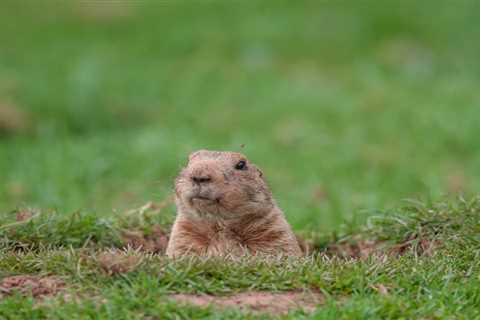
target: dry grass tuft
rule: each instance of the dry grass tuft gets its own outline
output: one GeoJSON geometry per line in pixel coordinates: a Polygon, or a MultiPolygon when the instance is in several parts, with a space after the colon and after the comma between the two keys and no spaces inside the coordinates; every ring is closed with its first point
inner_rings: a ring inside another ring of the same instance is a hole
{"type": "Polygon", "coordinates": [[[24,209],[16,212],[16,220],[17,222],[21,222],[29,220],[34,216],[34,214],[33,212],[29,210],[24,209]]]}

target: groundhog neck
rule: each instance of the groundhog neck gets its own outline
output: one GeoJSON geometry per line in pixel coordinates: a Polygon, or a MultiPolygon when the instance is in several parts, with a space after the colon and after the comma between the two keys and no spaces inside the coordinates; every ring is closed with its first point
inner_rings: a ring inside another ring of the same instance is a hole
{"type": "Polygon", "coordinates": [[[256,222],[266,221],[283,215],[283,213],[274,202],[270,208],[240,215],[237,217],[230,217],[226,218],[215,214],[192,212],[184,212],[180,209],[177,213],[182,220],[189,220],[194,223],[207,224],[215,228],[227,229],[237,229],[248,226],[252,226],[256,222]]]}

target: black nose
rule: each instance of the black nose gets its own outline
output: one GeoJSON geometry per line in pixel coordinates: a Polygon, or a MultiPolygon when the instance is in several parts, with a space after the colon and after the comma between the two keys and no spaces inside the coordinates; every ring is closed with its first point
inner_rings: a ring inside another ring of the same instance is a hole
{"type": "Polygon", "coordinates": [[[207,175],[204,175],[200,176],[193,176],[192,179],[194,182],[199,184],[203,183],[207,183],[211,181],[211,177],[207,175]]]}

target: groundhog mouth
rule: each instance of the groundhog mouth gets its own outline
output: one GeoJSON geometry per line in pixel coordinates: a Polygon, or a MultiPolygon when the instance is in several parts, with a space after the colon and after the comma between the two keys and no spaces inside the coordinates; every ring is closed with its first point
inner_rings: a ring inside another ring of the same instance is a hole
{"type": "Polygon", "coordinates": [[[198,204],[207,204],[216,205],[220,204],[220,197],[212,198],[204,196],[197,195],[190,198],[190,201],[193,205],[198,204]]]}

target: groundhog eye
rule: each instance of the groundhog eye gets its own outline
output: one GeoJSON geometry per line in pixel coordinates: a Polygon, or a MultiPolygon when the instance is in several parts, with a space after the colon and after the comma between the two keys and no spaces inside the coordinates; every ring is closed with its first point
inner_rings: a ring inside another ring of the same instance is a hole
{"type": "Polygon", "coordinates": [[[247,169],[246,162],[245,160],[241,160],[235,165],[235,169],[238,170],[245,170],[247,169]]]}

